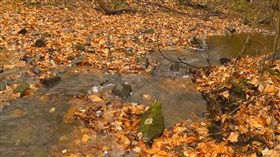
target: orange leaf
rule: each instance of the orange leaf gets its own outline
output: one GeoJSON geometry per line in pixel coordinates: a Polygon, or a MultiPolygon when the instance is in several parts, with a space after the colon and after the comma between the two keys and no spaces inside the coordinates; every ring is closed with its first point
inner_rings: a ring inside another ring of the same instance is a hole
{"type": "Polygon", "coordinates": [[[154,148],[150,149],[145,149],[144,151],[149,154],[155,154],[159,152],[161,150],[158,148],[154,148]]]}

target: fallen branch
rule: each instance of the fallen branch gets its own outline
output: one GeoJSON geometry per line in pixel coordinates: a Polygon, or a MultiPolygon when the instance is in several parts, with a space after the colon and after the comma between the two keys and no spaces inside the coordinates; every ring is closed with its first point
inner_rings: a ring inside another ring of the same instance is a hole
{"type": "Polygon", "coordinates": [[[158,48],[158,50],[162,57],[167,60],[175,63],[180,63],[184,64],[193,68],[203,68],[205,67],[200,67],[192,65],[184,61],[180,58],[177,59],[179,60],[175,60],[171,59],[164,55],[160,49],[159,45],[158,48]]]}

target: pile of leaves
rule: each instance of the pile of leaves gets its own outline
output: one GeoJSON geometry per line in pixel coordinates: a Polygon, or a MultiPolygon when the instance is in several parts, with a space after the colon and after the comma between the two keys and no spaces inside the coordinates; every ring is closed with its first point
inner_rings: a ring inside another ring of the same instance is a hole
{"type": "Polygon", "coordinates": [[[198,86],[198,90],[203,93],[208,102],[208,108],[212,122],[209,130],[211,134],[230,145],[234,150],[240,153],[251,153],[255,152],[259,153],[266,148],[271,149],[279,145],[280,137],[280,84],[280,60],[277,60],[272,63],[263,56],[256,56],[254,57],[246,57],[236,61],[227,66],[223,66],[212,69],[211,73],[206,72],[201,70],[199,74],[196,77],[195,82],[198,86]]]}

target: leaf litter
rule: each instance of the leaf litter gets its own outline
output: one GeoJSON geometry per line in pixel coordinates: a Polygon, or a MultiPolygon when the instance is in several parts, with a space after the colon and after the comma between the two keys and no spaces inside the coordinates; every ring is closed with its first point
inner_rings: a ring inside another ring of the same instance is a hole
{"type": "MultiPolygon", "coordinates": [[[[154,139],[152,143],[146,143],[141,139],[141,135],[136,131],[142,114],[147,110],[148,106],[131,103],[126,103],[119,100],[109,103],[105,102],[106,98],[99,95],[94,95],[74,98],[84,105],[84,109],[71,108],[65,116],[64,121],[69,124],[78,120],[83,122],[84,127],[77,128],[74,132],[75,138],[60,137],[60,142],[66,144],[65,148],[53,147],[54,156],[105,156],[109,154],[119,155],[162,156],[245,156],[249,155],[256,156],[260,154],[266,155],[277,156],[279,149],[280,132],[279,121],[280,87],[279,76],[279,59],[273,63],[259,64],[264,57],[260,56],[253,59],[248,57],[241,60],[232,71],[234,65],[214,67],[209,74],[201,69],[197,72],[195,78],[197,89],[207,97],[210,108],[210,118],[206,120],[199,120],[195,121],[185,120],[164,131],[162,136],[154,139]]],[[[161,45],[166,49],[173,47],[185,47],[193,46],[189,39],[194,36],[224,35],[226,27],[233,26],[239,32],[253,30],[247,26],[234,19],[222,19],[216,16],[211,17],[207,20],[162,12],[158,7],[139,8],[149,13],[122,14],[117,16],[104,15],[93,9],[94,3],[78,1],[71,2],[75,7],[68,6],[63,3],[55,5],[54,1],[35,2],[41,6],[32,5],[31,1],[14,1],[2,0],[0,4],[1,17],[0,22],[0,46],[4,48],[0,53],[1,57],[0,63],[4,71],[17,67],[22,67],[29,75],[38,79],[48,78],[51,74],[51,70],[70,66],[89,67],[105,72],[138,73],[150,70],[155,63],[151,60],[148,68],[143,69],[143,63],[137,59],[154,51],[157,44],[161,45]],[[144,30],[153,30],[146,34],[144,30]],[[36,73],[31,71],[37,67],[36,73]],[[158,34],[163,34],[158,38],[158,34]]],[[[1,101],[10,100],[17,85],[13,83],[0,93],[1,101]]],[[[36,90],[41,84],[37,82],[29,82],[31,90],[36,90]]],[[[203,15],[203,10],[196,10],[188,8],[188,12],[203,15]]],[[[8,76],[12,78],[19,76],[20,72],[8,76]]],[[[172,2],[168,1],[169,6],[176,7],[172,2]]],[[[50,112],[55,112],[51,107],[50,112]]],[[[19,96],[14,96],[15,100],[19,96]]]]}

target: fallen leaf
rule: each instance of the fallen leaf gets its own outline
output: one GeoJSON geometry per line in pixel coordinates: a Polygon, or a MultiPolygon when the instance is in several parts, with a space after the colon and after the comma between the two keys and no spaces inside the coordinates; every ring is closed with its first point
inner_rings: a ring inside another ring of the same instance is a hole
{"type": "Polygon", "coordinates": [[[103,99],[95,95],[91,95],[87,97],[93,102],[96,103],[97,102],[101,102],[103,99]]]}
{"type": "Polygon", "coordinates": [[[89,136],[86,134],[84,134],[82,138],[82,142],[87,143],[89,139],[89,136]]]}
{"type": "Polygon", "coordinates": [[[238,133],[234,132],[231,132],[228,138],[229,141],[233,143],[236,142],[238,142],[238,135],[239,137],[238,133]]]}

